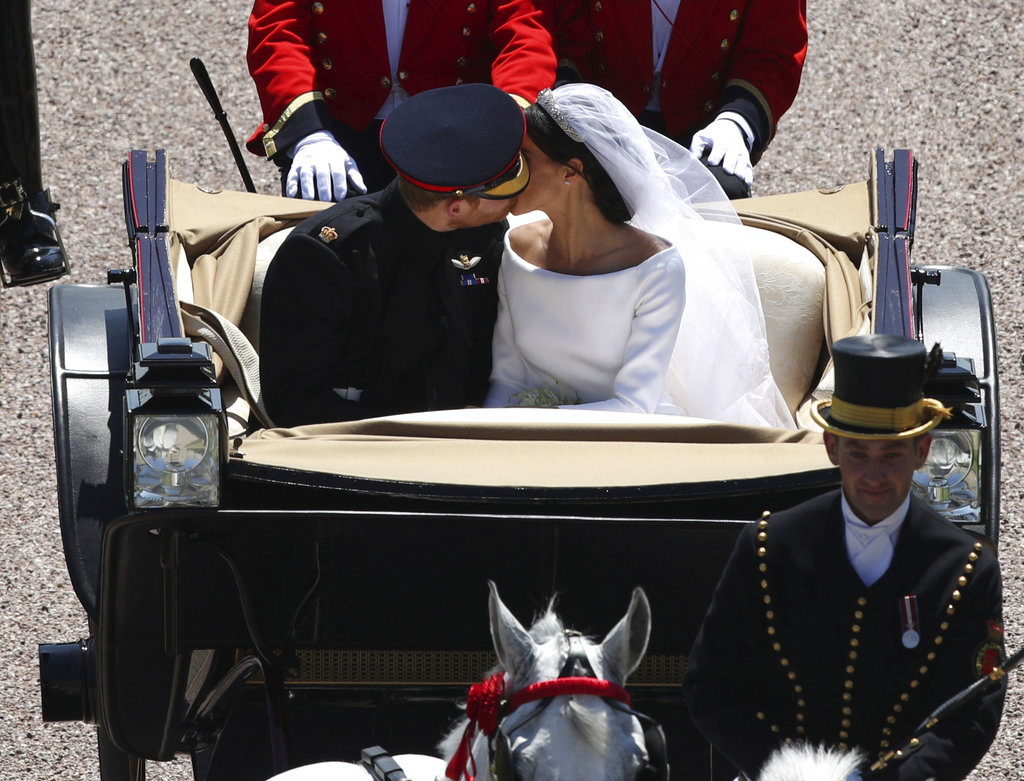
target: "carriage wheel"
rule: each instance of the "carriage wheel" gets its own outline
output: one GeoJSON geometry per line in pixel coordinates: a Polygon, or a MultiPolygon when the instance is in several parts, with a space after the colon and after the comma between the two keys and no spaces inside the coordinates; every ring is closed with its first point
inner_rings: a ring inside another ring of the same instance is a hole
{"type": "Polygon", "coordinates": [[[145,759],[141,757],[124,752],[112,742],[104,726],[100,724],[97,728],[98,749],[101,781],[145,781],[145,759]]]}

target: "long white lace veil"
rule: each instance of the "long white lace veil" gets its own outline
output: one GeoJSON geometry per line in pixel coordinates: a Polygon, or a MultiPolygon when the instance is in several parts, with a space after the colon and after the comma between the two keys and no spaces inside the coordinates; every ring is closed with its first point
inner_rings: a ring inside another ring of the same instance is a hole
{"type": "Polygon", "coordinates": [[[567,84],[549,92],[542,100],[561,115],[559,125],[567,122],[610,175],[633,215],[630,223],[677,246],[685,262],[685,306],[677,342],[665,386],[672,400],[688,415],[722,421],[793,428],[794,420],[771,374],[764,318],[750,257],[722,239],[730,234],[721,223],[741,224],[737,214],[711,172],[684,147],[639,124],[633,115],[606,90],[590,84],[567,84]]]}

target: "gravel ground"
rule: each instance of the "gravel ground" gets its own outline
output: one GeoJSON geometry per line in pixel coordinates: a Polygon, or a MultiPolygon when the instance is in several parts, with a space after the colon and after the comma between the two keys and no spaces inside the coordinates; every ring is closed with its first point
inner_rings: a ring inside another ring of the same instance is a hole
{"type": "MultiPolygon", "coordinates": [[[[1020,385],[1022,238],[1019,216],[1024,162],[1024,101],[1018,76],[1024,72],[1024,21],[1010,0],[977,0],[956,4],[910,0],[855,4],[838,0],[809,0],[810,50],[800,94],[756,173],[755,193],[770,194],[864,180],[874,146],[912,148],[921,164],[916,260],[974,267],[986,273],[994,297],[1002,375],[1003,509],[1000,553],[1006,592],[1006,638],[1011,650],[1024,643],[1024,536],[1021,531],[1024,491],[1012,488],[1021,477],[1020,385]]],[[[74,267],[70,282],[102,282],[107,268],[127,266],[119,178],[122,159],[131,148],[168,149],[175,177],[200,184],[242,189],[224,140],[188,70],[190,56],[203,56],[239,137],[246,136],[259,118],[258,102],[244,64],[246,4],[169,0],[159,3],[53,0],[36,4],[34,20],[46,184],[61,203],[60,224],[74,267]]],[[[87,634],[84,615],[71,589],[63,563],[56,504],[50,413],[44,289],[28,288],[0,293],[3,324],[0,407],[8,424],[0,433],[5,476],[0,483],[0,620],[2,687],[0,714],[0,773],[5,779],[97,778],[94,728],[79,724],[43,724],[39,718],[36,643],[73,640],[87,634]]],[[[1014,674],[1000,736],[972,779],[1024,778],[1022,684],[1014,674]]],[[[148,766],[150,779],[190,778],[186,762],[148,766]]],[[[272,168],[255,158],[250,164],[260,192],[275,192],[272,168]]]]}

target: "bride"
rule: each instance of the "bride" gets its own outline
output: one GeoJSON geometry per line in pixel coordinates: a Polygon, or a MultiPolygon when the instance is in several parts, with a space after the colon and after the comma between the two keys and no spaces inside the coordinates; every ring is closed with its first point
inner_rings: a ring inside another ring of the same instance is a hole
{"type": "Polygon", "coordinates": [[[763,317],[749,257],[736,257],[721,241],[722,232],[709,232],[707,222],[740,222],[724,194],[707,169],[684,148],[644,127],[608,92],[590,84],[573,84],[542,92],[526,111],[527,134],[522,151],[531,171],[530,183],[512,209],[517,215],[540,209],[547,217],[512,228],[507,234],[498,285],[499,308],[493,343],[493,366],[486,406],[562,406],[581,409],[678,414],[744,424],[794,427],[793,419],[771,375],[763,317]]]}

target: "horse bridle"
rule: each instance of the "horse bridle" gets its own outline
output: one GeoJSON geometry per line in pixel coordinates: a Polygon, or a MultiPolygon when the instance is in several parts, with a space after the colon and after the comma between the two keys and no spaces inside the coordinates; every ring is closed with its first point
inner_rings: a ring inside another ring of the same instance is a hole
{"type": "MultiPolygon", "coordinates": [[[[481,719],[481,727],[488,738],[491,775],[494,781],[518,781],[512,757],[511,732],[521,728],[542,712],[555,697],[577,694],[586,694],[604,697],[614,707],[637,718],[642,727],[647,753],[647,761],[637,776],[637,781],[669,781],[666,740],[661,725],[649,716],[633,709],[630,695],[623,687],[608,680],[598,678],[588,658],[581,634],[566,629],[565,635],[569,643],[569,653],[558,678],[536,683],[519,690],[506,699],[502,697],[490,732],[481,719]],[[545,703],[526,719],[508,732],[505,728],[506,719],[521,705],[542,699],[545,703]]],[[[448,768],[448,778],[457,778],[466,770],[465,757],[460,760],[457,754],[448,768]],[[453,776],[453,769],[458,764],[463,764],[453,776]]],[[[488,682],[493,693],[495,684],[504,686],[500,673],[488,682]]],[[[472,736],[472,722],[467,728],[464,742],[472,736]]],[[[467,781],[472,781],[472,776],[466,771],[467,781]]]]}

